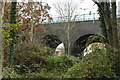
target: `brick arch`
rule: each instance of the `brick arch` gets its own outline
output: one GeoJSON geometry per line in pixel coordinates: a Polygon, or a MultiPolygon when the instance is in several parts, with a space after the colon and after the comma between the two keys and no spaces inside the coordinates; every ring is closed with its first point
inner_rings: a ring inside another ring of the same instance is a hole
{"type": "MultiPolygon", "coordinates": [[[[100,35],[94,34],[86,34],[84,35],[79,37],[74,43],[72,47],[71,53],[73,54],[71,55],[78,56],[81,58],[82,58],[82,53],[85,48],[87,40],[89,37],[94,35],[97,36],[102,37],[100,38],[104,39],[104,37],[100,35]]],[[[94,40],[92,43],[96,42],[101,42],[98,40],[94,40]]],[[[91,43],[90,43],[90,44],[91,44],[91,43]]]]}
{"type": "MultiPolygon", "coordinates": [[[[80,21],[74,22],[74,25],[71,21],[70,26],[72,26],[71,30],[70,31],[70,49],[72,49],[74,42],[79,39],[80,36],[83,36],[87,34],[96,34],[101,35],[101,31],[99,26],[99,22],[97,19],[96,21],[92,22],[94,21],[80,21]]],[[[45,27],[45,28],[47,32],[48,33],[43,34],[46,35],[54,35],[58,36],[60,41],[64,43],[65,47],[66,50],[67,48],[67,44],[68,40],[67,42],[67,36],[66,32],[67,30],[66,29],[68,28],[65,28],[65,25],[69,24],[67,23],[47,23],[49,24],[44,24],[43,27],[45,27]]],[[[41,34],[37,33],[39,37],[39,35],[41,34]]]]}
{"type": "Polygon", "coordinates": [[[55,49],[61,42],[62,44],[62,42],[58,36],[54,35],[46,35],[42,37],[44,38],[43,39],[45,43],[45,44],[51,48],[55,49]]]}

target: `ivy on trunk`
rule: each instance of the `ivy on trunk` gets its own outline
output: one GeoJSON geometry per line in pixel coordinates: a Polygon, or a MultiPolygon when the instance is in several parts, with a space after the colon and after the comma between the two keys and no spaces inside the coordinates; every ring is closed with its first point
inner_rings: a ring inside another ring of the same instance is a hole
{"type": "MultiPolygon", "coordinates": [[[[12,30],[10,32],[10,38],[12,39],[9,44],[9,53],[8,51],[9,57],[9,66],[12,67],[14,58],[14,53],[15,39],[15,32],[16,31],[12,30]]],[[[17,2],[11,2],[10,16],[10,24],[16,24],[16,8],[17,2]]],[[[11,27],[12,27],[12,26],[11,25],[11,27]]]]}

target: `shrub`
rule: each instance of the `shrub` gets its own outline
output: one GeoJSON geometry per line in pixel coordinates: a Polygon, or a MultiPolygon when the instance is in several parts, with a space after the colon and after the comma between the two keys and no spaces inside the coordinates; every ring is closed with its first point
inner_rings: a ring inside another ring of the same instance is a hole
{"type": "Polygon", "coordinates": [[[69,68],[73,66],[75,64],[79,62],[79,59],[73,56],[67,55],[64,55],[60,56],[50,56],[45,60],[46,64],[46,65],[43,66],[41,70],[40,68],[40,73],[42,76],[43,77],[53,77],[58,76],[56,77],[61,76],[63,76],[68,69],[69,68]]]}
{"type": "Polygon", "coordinates": [[[45,61],[48,57],[49,56],[53,54],[54,53],[53,49],[52,49],[48,47],[40,47],[32,43],[28,45],[25,45],[20,51],[17,47],[16,53],[17,52],[15,55],[14,62],[14,66],[15,64],[14,69],[15,69],[17,73],[22,73],[20,74],[26,73],[35,72],[39,70],[37,69],[45,64],[45,61]]]}
{"type": "Polygon", "coordinates": [[[4,67],[3,70],[3,76],[2,74],[3,78],[23,78],[23,75],[17,74],[12,68],[4,67]]]}
{"type": "Polygon", "coordinates": [[[5,74],[4,73],[3,78],[23,78],[23,76],[19,74],[15,73],[7,73],[9,74],[5,74]]]}
{"type": "Polygon", "coordinates": [[[61,71],[65,72],[63,71],[77,63],[78,61],[79,63],[79,59],[73,56],[67,55],[63,55],[61,56],[57,57],[59,56],[48,56],[50,57],[46,59],[46,61],[47,65],[45,67],[49,70],[53,70],[61,71]]]}
{"type": "Polygon", "coordinates": [[[14,68],[16,71],[17,72],[23,74],[24,73],[28,73],[37,71],[39,67],[43,66],[45,63],[46,58],[47,60],[47,56],[45,56],[35,53],[37,54],[28,54],[27,56],[27,53],[23,55],[21,55],[17,58],[21,58],[17,61],[15,62],[17,63],[14,67],[14,68]]]}
{"type": "Polygon", "coordinates": [[[83,60],[79,63],[74,65],[73,67],[69,68],[65,76],[63,77],[68,78],[94,78],[103,77],[110,78],[114,78],[117,76],[114,74],[114,70],[111,68],[113,68],[113,64],[112,62],[108,62],[110,61],[109,58],[108,59],[105,53],[100,53],[99,51],[95,51],[95,52],[89,54],[85,56],[83,60]]]}

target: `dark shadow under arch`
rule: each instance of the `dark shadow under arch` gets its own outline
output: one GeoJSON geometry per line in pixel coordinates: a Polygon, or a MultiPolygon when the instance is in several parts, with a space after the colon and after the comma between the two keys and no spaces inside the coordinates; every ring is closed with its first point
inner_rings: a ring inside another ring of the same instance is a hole
{"type": "Polygon", "coordinates": [[[84,48],[85,49],[87,42],[89,39],[90,38],[93,36],[97,36],[101,38],[100,39],[94,39],[96,40],[92,39],[94,40],[87,44],[90,44],[96,42],[101,42],[101,39],[103,39],[103,40],[105,39],[101,36],[94,34],[87,34],[85,35],[84,35],[80,37],[74,42],[72,50],[72,55],[74,55],[74,56],[82,58],[83,52],[84,48]]]}
{"type": "Polygon", "coordinates": [[[43,37],[43,39],[45,43],[45,45],[49,47],[54,49],[61,43],[62,43],[58,37],[54,35],[47,35],[43,37]]]}

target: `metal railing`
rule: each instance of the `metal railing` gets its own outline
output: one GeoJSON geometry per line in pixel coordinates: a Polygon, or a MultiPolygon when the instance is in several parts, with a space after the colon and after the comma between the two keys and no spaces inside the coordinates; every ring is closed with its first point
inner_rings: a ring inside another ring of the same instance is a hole
{"type": "MultiPolygon", "coordinates": [[[[97,13],[92,13],[90,14],[85,14],[75,15],[75,19],[74,17],[71,21],[75,22],[78,21],[85,21],[94,20],[92,21],[100,19],[99,18],[99,14],[97,13]]],[[[57,23],[68,22],[68,16],[63,16],[65,17],[53,17],[52,21],[48,21],[42,23],[44,24],[49,23],[57,23]]],[[[117,11],[117,18],[120,18],[120,11],[117,11]]]]}

